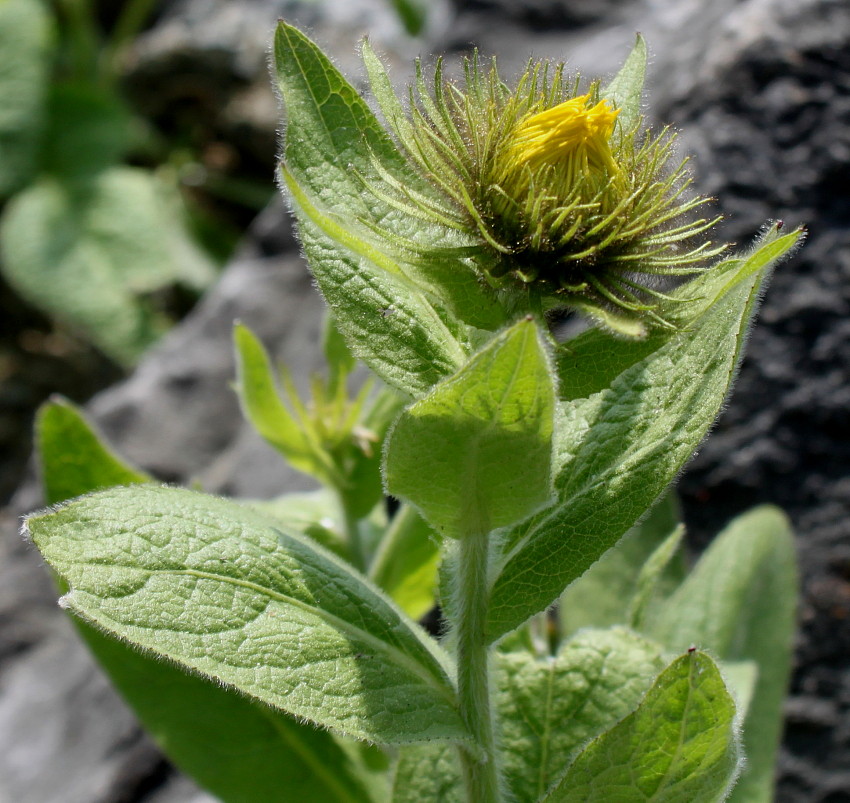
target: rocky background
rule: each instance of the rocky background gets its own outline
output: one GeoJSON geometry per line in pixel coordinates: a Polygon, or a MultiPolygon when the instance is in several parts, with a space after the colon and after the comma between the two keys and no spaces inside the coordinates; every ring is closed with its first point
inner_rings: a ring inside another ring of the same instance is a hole
{"type": "MultiPolygon", "coordinates": [[[[350,77],[362,75],[355,53],[356,41],[366,33],[405,78],[411,53],[460,53],[474,43],[486,54],[496,53],[507,75],[532,55],[565,59],[587,73],[611,73],[627,54],[636,30],[645,34],[653,52],[649,81],[652,118],[675,123],[695,160],[699,190],[717,196],[727,238],[745,244],[768,217],[809,225],[810,239],[801,253],[779,269],[766,297],[734,395],[716,429],[679,483],[693,544],[697,549],[733,515],[759,502],[774,502],[788,510],[797,529],[802,576],[801,626],[781,757],[777,801],[816,803],[850,802],[850,288],[850,5],[844,0],[458,0],[433,5],[426,37],[411,41],[383,0],[183,0],[162,4],[154,25],[136,44],[127,65],[126,86],[137,107],[157,123],[190,126],[244,166],[272,177],[277,116],[265,66],[271,33],[278,16],[306,27],[350,77]]],[[[244,320],[302,376],[314,367],[320,311],[282,203],[276,200],[255,220],[219,283],[128,379],[93,397],[88,409],[121,453],[167,481],[198,481],[210,491],[265,497],[302,484],[242,423],[228,382],[234,377],[229,333],[235,317],[244,320]]],[[[36,481],[28,475],[4,511],[0,541],[0,803],[210,803],[211,799],[178,774],[158,753],[73,636],[37,554],[17,536],[17,516],[41,504],[36,481]]],[[[80,386],[91,387],[113,375],[101,367],[80,386]]]]}

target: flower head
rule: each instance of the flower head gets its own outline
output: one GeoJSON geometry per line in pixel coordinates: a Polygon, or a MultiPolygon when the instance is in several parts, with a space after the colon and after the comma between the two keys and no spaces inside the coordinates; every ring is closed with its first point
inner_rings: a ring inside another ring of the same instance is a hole
{"type": "MultiPolygon", "coordinates": [[[[504,292],[524,293],[545,308],[575,305],[608,321],[644,321],[667,327],[657,302],[671,300],[662,290],[665,277],[681,277],[700,273],[707,260],[723,250],[700,238],[718,219],[698,218],[693,212],[708,200],[685,195],[691,180],[684,162],[673,162],[674,135],[667,129],[655,135],[636,124],[624,125],[620,108],[593,83],[580,92],[581,79],[566,76],[564,66],[531,62],[513,89],[501,81],[494,62],[485,70],[476,55],[465,62],[465,85],[445,81],[440,61],[430,88],[419,70],[415,91],[411,90],[408,116],[400,114],[400,106],[382,109],[408,159],[435,187],[434,197],[417,197],[398,187],[397,199],[421,216],[430,216],[469,234],[479,243],[475,261],[490,284],[504,292]]],[[[628,322],[623,332],[637,330],[628,322]]]]}

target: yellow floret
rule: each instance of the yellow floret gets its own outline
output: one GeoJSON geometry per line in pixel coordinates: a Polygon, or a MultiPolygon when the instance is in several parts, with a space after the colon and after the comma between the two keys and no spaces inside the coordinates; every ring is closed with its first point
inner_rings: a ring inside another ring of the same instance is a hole
{"type": "Polygon", "coordinates": [[[604,171],[614,175],[618,169],[611,151],[610,140],[619,110],[610,108],[605,100],[588,107],[591,95],[581,95],[541,112],[530,114],[518,123],[511,137],[503,169],[508,191],[526,190],[531,177],[542,168],[553,167],[560,181],[562,190],[569,190],[569,186],[591,170],[604,171]]]}

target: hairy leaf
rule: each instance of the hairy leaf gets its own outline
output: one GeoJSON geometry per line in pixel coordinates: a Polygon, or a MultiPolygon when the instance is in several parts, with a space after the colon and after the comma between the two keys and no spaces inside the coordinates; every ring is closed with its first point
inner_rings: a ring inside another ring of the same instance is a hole
{"type": "Polygon", "coordinates": [[[300,535],[280,530],[276,521],[235,503],[180,489],[141,486],[109,490],[77,500],[57,510],[29,518],[26,526],[43,555],[71,587],[62,604],[112,634],[157,653],[277,708],[347,735],[383,743],[402,743],[434,739],[463,740],[467,735],[458,713],[444,653],[366,580],[329,553],[300,535]]]}
{"type": "Polygon", "coordinates": [[[150,476],[128,465],[111,450],[77,407],[64,398],[55,397],[40,408],[36,423],[36,445],[39,457],[45,497],[48,504],[54,504],[83,494],[117,485],[127,485],[153,481],[150,476]]]}
{"type": "Polygon", "coordinates": [[[548,359],[533,321],[525,320],[498,336],[457,373],[403,412],[389,436],[385,461],[387,491],[412,503],[440,534],[456,538],[472,533],[484,533],[513,523],[528,515],[549,497],[554,389],[548,359]]]}
{"type": "Polygon", "coordinates": [[[641,800],[656,803],[712,803],[724,799],[739,769],[741,757],[734,725],[735,706],[714,663],[706,654],[695,651],[678,658],[658,678],[638,708],[621,722],[593,741],[577,757],[557,786],[543,799],[548,803],[577,803],[587,801],[641,800]]]}
{"type": "Polygon", "coordinates": [[[539,800],[561,773],[569,761],[586,742],[614,725],[634,709],[664,665],[657,645],[625,629],[616,628],[609,630],[585,630],[562,645],[556,656],[539,658],[527,652],[500,653],[498,657],[498,705],[502,726],[501,738],[506,776],[514,799],[519,803],[532,803],[539,800]]]}
{"type": "Polygon", "coordinates": [[[457,232],[435,222],[426,222],[389,202],[376,187],[382,183],[381,170],[402,185],[427,195],[434,191],[410,167],[363,100],[312,41],[291,26],[280,23],[275,40],[276,71],[286,111],[286,135],[283,171],[284,183],[293,199],[310,266],[342,332],[354,352],[383,379],[410,396],[422,396],[436,381],[454,372],[479,342],[477,328],[495,330],[507,320],[503,309],[461,254],[469,243],[457,232]]]}
{"type": "MultiPolygon", "coordinates": [[[[366,803],[380,799],[381,783],[368,772],[356,752],[338,742],[337,737],[295,720],[151,654],[138,650],[77,619],[77,628],[97,660],[161,748],[185,772],[224,801],[266,803],[286,787],[293,795],[336,803],[366,803]]],[[[101,440],[81,412],[65,400],[54,400],[42,407],[37,424],[37,445],[47,501],[52,505],[69,497],[121,484],[151,480],[116,457],[101,440]]]]}
{"type": "Polygon", "coordinates": [[[558,474],[555,481],[557,504],[511,531],[505,538],[496,569],[489,628],[490,636],[496,639],[551,603],[571,581],[582,574],[638,520],[682,469],[714,421],[731,386],[757,300],[763,275],[741,260],[736,274],[724,283],[725,291],[688,327],[645,358],[627,368],[612,381],[610,387],[587,398],[561,403],[556,417],[558,474]]]}
{"type": "Polygon", "coordinates": [[[647,66],[647,47],[644,38],[638,34],[633,48],[617,75],[601,92],[601,97],[610,101],[614,108],[620,109],[614,136],[620,137],[631,132],[639,123],[641,118],[641,102],[647,66]]]}

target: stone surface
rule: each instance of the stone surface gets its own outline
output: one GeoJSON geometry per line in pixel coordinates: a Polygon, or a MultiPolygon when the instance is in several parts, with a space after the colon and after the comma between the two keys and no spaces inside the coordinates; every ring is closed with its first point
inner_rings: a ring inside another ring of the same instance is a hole
{"type": "MultiPolygon", "coordinates": [[[[789,510],[798,532],[804,595],[793,685],[782,757],[778,801],[828,803],[850,800],[850,539],[850,416],[850,201],[850,6],[843,0],[640,0],[602,3],[544,3],[540,0],[456,0],[457,17],[442,33],[435,22],[435,50],[457,51],[474,41],[485,54],[497,53],[504,73],[517,71],[531,54],[568,59],[582,71],[612,73],[627,52],[636,29],[646,34],[654,55],[649,78],[653,116],[679,126],[685,147],[696,155],[697,186],[719,198],[727,236],[745,244],[767,217],[809,224],[810,242],[794,260],[780,267],[770,288],[730,405],[680,484],[694,545],[701,545],[734,514],[758,502],[773,501],[789,510]]],[[[249,324],[302,376],[314,368],[320,310],[279,202],[257,219],[241,253],[200,307],[151,354],[129,380],[95,399],[90,410],[122,453],[168,480],[198,480],[209,490],[262,497],[301,482],[242,424],[231,390],[230,330],[234,316],[249,324]]],[[[140,801],[205,803],[206,798],[166,766],[74,639],[71,628],[55,608],[50,583],[35,553],[17,537],[12,516],[7,516],[0,545],[0,799],[26,803],[140,801]]],[[[354,40],[367,28],[396,61],[414,49],[379,0],[342,0],[327,4],[279,2],[187,2],[174,5],[136,54],[148,82],[189,42],[211,81],[219,66],[235,89],[225,108],[263,71],[270,20],[279,13],[309,25],[349,74],[362,74],[353,58],[354,40]],[[326,7],[339,17],[316,17],[326,7]]],[[[31,481],[16,495],[15,513],[40,504],[31,481]]],[[[267,113],[252,118],[257,140],[274,137],[267,113]]]]}

